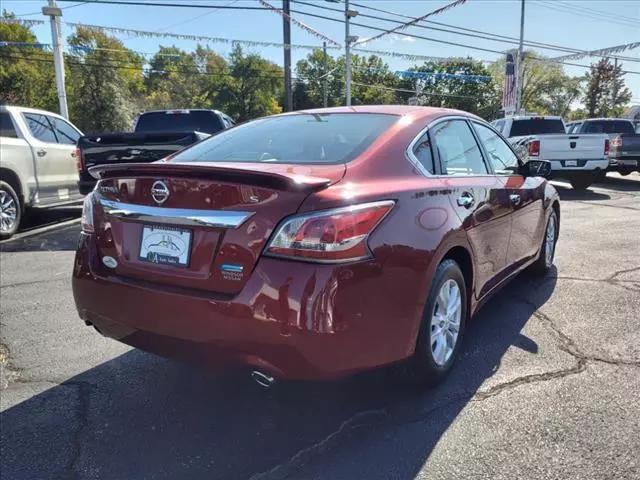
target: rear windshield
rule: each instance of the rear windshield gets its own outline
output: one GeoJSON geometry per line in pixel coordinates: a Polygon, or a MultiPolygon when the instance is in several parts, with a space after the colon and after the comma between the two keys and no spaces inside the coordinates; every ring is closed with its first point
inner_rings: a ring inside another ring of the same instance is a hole
{"type": "Polygon", "coordinates": [[[398,119],[396,115],[355,113],[339,114],[301,114],[263,118],[225,131],[213,137],[201,142],[173,157],[172,161],[181,162],[255,162],[278,163],[319,164],[344,163],[349,162],[362,152],[382,133],[398,119]]]}
{"type": "Polygon", "coordinates": [[[512,137],[519,136],[545,134],[562,134],[566,133],[562,120],[558,119],[547,119],[542,118],[538,119],[514,120],[511,129],[510,136],[512,137]]]}
{"type": "Polygon", "coordinates": [[[583,129],[585,133],[605,133],[609,134],[620,133],[631,134],[636,133],[632,123],[628,121],[614,121],[610,120],[608,121],[598,121],[586,122],[583,129]]]}
{"type": "Polygon", "coordinates": [[[223,125],[219,117],[216,113],[209,111],[179,111],[170,111],[150,112],[142,114],[139,118],[135,128],[135,132],[170,132],[197,131],[212,134],[217,132],[223,129],[223,125]]]}

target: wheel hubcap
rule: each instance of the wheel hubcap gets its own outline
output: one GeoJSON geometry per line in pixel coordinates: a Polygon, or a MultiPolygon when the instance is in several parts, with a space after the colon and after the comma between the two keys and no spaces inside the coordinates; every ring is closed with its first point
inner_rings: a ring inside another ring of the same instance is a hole
{"type": "Polygon", "coordinates": [[[554,256],[555,243],[556,235],[556,220],[555,215],[551,215],[547,228],[545,239],[545,261],[547,266],[551,266],[554,256]]]}
{"type": "Polygon", "coordinates": [[[0,231],[7,232],[11,231],[15,225],[17,217],[17,210],[15,202],[12,196],[7,192],[3,190],[0,190],[0,231]]]}
{"type": "Polygon", "coordinates": [[[457,342],[460,327],[462,306],[462,300],[460,288],[455,280],[449,278],[441,287],[435,303],[431,321],[431,328],[430,333],[432,358],[436,364],[441,366],[445,364],[452,355],[457,342]]]}

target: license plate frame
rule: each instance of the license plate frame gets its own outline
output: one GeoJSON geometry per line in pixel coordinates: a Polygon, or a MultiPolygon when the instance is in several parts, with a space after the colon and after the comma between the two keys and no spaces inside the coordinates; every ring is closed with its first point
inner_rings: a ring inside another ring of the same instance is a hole
{"type": "Polygon", "coordinates": [[[169,226],[145,224],[142,228],[140,239],[138,259],[143,262],[160,265],[167,265],[182,268],[188,268],[190,261],[193,236],[193,230],[169,226]]]}
{"type": "Polygon", "coordinates": [[[576,160],[566,160],[564,166],[567,167],[577,167],[578,165],[578,161],[576,160]]]}

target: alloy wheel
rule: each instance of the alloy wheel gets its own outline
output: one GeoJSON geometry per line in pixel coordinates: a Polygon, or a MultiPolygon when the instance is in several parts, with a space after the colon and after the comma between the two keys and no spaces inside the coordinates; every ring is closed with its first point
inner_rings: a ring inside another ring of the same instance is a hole
{"type": "Polygon", "coordinates": [[[550,267],[552,264],[554,256],[556,236],[556,218],[555,214],[552,214],[549,219],[545,236],[545,263],[547,267],[550,267]]]}
{"type": "Polygon", "coordinates": [[[6,190],[0,190],[0,232],[9,232],[14,229],[17,219],[17,207],[14,199],[6,190]]]}
{"type": "Polygon", "coordinates": [[[452,279],[448,279],[443,283],[437,296],[431,320],[430,339],[431,352],[433,360],[437,365],[441,366],[445,365],[453,353],[457,342],[460,329],[462,309],[462,298],[460,288],[457,282],[452,279]]]}

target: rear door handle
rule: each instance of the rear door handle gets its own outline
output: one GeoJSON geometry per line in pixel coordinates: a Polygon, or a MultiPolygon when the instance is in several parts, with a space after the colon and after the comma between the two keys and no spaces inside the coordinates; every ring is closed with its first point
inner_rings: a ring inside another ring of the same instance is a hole
{"type": "Polygon", "coordinates": [[[510,194],[509,197],[512,204],[516,205],[516,206],[520,204],[521,199],[520,195],[516,194],[510,194]]]}
{"type": "Polygon", "coordinates": [[[41,149],[36,152],[39,157],[43,157],[44,156],[47,154],[47,151],[43,149],[41,149]]]}
{"type": "Polygon", "coordinates": [[[472,207],[475,202],[474,197],[468,192],[463,192],[461,196],[457,198],[457,203],[458,205],[463,207],[468,208],[472,207]]]}

